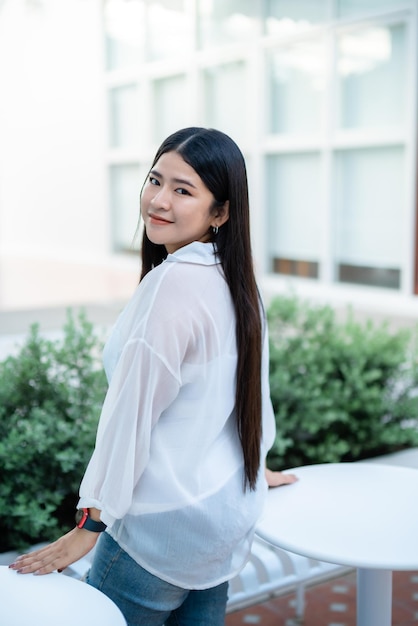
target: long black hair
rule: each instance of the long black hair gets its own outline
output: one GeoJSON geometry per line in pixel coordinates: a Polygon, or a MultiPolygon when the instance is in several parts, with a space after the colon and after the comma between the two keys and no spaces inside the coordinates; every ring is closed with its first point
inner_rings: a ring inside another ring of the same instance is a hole
{"type": "MultiPolygon", "coordinates": [[[[245,162],[241,151],[232,139],[218,130],[190,127],[178,131],[167,138],[157,151],[151,169],[163,154],[173,151],[179,154],[196,172],[213,195],[217,206],[222,206],[229,201],[229,218],[219,229],[217,235],[212,235],[234,305],[236,318],[236,334],[238,354],[236,381],[236,411],[237,427],[244,457],[245,487],[255,488],[260,465],[261,419],[261,374],[262,328],[259,296],[255,279],[251,249],[248,186],[245,162]]],[[[142,245],[142,268],[141,279],[154,267],[160,264],[167,256],[165,246],[151,243],[144,230],[142,245]]]]}

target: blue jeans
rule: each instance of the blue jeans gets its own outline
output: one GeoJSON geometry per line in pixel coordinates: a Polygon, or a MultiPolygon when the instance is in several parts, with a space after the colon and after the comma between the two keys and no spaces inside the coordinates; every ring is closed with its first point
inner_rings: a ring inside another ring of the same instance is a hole
{"type": "Polygon", "coordinates": [[[98,542],[93,563],[87,577],[86,582],[106,594],[120,608],[129,626],[223,626],[227,599],[228,583],[226,582],[210,589],[200,590],[189,590],[178,587],[162,580],[148,572],[135,562],[114,540],[108,533],[103,533],[98,542]]]}

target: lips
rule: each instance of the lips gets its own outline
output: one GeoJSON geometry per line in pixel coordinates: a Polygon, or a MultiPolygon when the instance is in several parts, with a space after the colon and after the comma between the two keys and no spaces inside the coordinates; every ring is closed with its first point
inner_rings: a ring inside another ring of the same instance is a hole
{"type": "Polygon", "coordinates": [[[151,224],[158,225],[165,225],[172,224],[172,222],[157,215],[151,214],[149,214],[149,219],[151,224]]]}

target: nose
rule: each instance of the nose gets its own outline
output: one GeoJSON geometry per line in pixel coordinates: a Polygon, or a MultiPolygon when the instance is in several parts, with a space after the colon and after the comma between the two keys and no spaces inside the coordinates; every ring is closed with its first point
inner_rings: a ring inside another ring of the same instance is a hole
{"type": "Polygon", "coordinates": [[[160,208],[166,210],[169,208],[171,203],[169,191],[166,186],[155,187],[156,191],[151,200],[151,205],[155,208],[159,209],[160,208]]]}

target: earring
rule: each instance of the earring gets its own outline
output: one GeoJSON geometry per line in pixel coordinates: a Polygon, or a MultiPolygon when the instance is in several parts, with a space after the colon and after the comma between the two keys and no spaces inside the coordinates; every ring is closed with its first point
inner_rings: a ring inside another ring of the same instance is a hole
{"type": "Polygon", "coordinates": [[[213,235],[217,236],[215,235],[217,235],[219,231],[219,227],[217,226],[212,226],[212,229],[213,235]]]}

